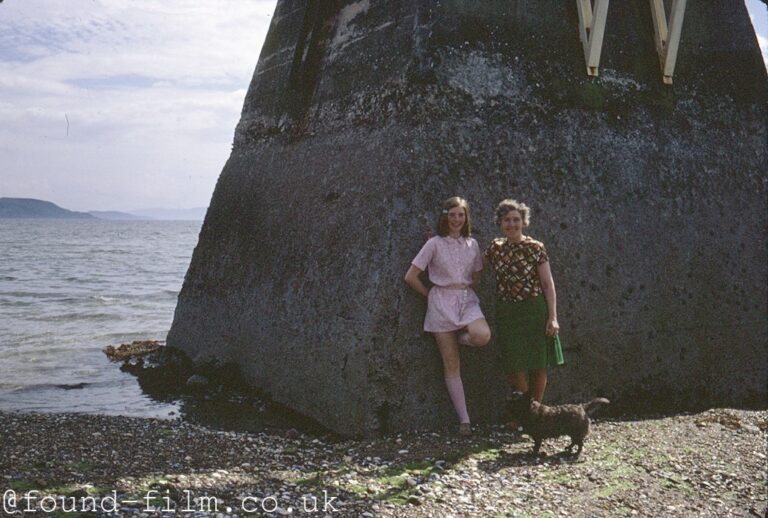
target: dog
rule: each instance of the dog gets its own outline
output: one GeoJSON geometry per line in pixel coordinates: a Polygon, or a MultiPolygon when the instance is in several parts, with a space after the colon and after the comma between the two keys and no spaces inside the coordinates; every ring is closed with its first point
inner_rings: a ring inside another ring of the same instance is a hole
{"type": "Polygon", "coordinates": [[[583,442],[589,431],[590,420],[588,416],[602,405],[610,404],[609,400],[602,398],[596,398],[586,404],[567,404],[555,406],[544,405],[532,399],[529,393],[513,392],[508,402],[508,410],[511,418],[522,425],[524,433],[528,434],[534,441],[533,454],[538,456],[543,439],[568,435],[572,443],[565,449],[569,454],[574,455],[572,448],[576,447],[575,457],[580,456],[583,446],[583,442]]]}

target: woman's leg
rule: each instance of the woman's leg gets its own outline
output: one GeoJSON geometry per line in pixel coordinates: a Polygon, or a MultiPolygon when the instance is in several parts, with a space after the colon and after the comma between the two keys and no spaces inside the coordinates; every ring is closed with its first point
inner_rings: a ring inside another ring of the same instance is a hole
{"type": "Polygon", "coordinates": [[[435,338],[442,358],[446,387],[460,423],[469,423],[470,421],[467,410],[462,380],[460,374],[460,361],[459,346],[455,332],[449,332],[445,333],[434,333],[435,338]]]}
{"type": "Polygon", "coordinates": [[[490,341],[491,333],[488,323],[483,317],[472,322],[466,326],[465,330],[460,331],[458,340],[460,344],[476,347],[481,347],[486,345],[490,341]]]}
{"type": "Polygon", "coordinates": [[[508,374],[508,378],[509,384],[513,391],[517,391],[525,393],[529,391],[528,380],[525,371],[519,371],[508,374]]]}
{"type": "MultiPolygon", "coordinates": [[[[510,386],[513,391],[518,391],[524,393],[528,392],[529,387],[528,384],[528,379],[525,371],[519,371],[508,374],[508,381],[510,386]]],[[[514,431],[518,430],[521,424],[513,419],[507,423],[507,426],[514,431]]]]}
{"type": "Polygon", "coordinates": [[[546,367],[541,369],[535,369],[530,372],[531,395],[533,399],[539,402],[542,402],[547,383],[547,371],[546,367]]]}

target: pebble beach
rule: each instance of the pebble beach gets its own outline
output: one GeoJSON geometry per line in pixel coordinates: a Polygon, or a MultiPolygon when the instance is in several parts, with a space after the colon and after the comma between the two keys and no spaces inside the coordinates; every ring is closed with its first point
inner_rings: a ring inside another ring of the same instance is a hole
{"type": "Polygon", "coordinates": [[[579,459],[562,454],[568,438],[545,440],[546,457],[531,456],[532,440],[499,426],[478,427],[471,438],[458,437],[453,430],[403,433],[375,439],[346,440],[326,435],[309,435],[293,429],[258,432],[232,432],[175,420],[70,414],[0,413],[0,479],[4,488],[2,516],[124,516],[145,517],[294,516],[417,517],[480,516],[766,516],[766,440],[768,412],[713,408],[703,413],[620,420],[596,420],[579,459]]]}

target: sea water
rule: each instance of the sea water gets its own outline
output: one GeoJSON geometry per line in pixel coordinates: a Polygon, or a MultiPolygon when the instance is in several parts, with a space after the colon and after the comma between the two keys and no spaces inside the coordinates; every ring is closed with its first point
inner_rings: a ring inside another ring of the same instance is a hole
{"type": "Polygon", "coordinates": [[[25,410],[49,412],[80,412],[119,415],[164,417],[176,413],[178,404],[155,401],[141,391],[135,378],[109,361],[102,351],[104,347],[138,340],[165,339],[172,320],[177,299],[201,226],[201,221],[137,221],[0,219],[0,410],[25,410]]]}

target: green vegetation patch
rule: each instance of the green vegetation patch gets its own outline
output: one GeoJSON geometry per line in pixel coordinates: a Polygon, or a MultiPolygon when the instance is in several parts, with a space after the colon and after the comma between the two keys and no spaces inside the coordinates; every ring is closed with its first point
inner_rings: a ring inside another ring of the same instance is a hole
{"type": "Polygon", "coordinates": [[[692,485],[685,481],[668,478],[662,478],[659,482],[662,487],[681,493],[688,497],[695,495],[696,492],[692,485]]]}
{"type": "Polygon", "coordinates": [[[470,457],[479,461],[493,461],[498,459],[501,454],[501,450],[499,448],[495,448],[491,447],[477,452],[470,455],[470,457]]]}
{"type": "Polygon", "coordinates": [[[617,483],[610,484],[603,488],[597,491],[596,496],[599,498],[607,498],[619,492],[635,489],[636,485],[629,481],[621,481],[617,483]]]}
{"type": "Polygon", "coordinates": [[[316,488],[325,487],[325,477],[321,474],[316,472],[312,472],[300,478],[293,480],[295,484],[304,488],[310,488],[308,489],[316,488]]]}
{"type": "Polygon", "coordinates": [[[29,491],[30,490],[39,489],[38,485],[32,481],[24,479],[17,480],[11,481],[9,485],[11,490],[12,489],[17,492],[29,491]]]}
{"type": "Polygon", "coordinates": [[[408,503],[408,497],[414,494],[415,488],[411,487],[407,482],[408,478],[412,477],[418,479],[428,478],[431,473],[441,471],[436,466],[434,462],[428,461],[419,461],[412,463],[390,467],[384,470],[380,477],[374,480],[378,483],[388,488],[383,492],[378,494],[375,498],[398,504],[403,505],[408,503]]]}

